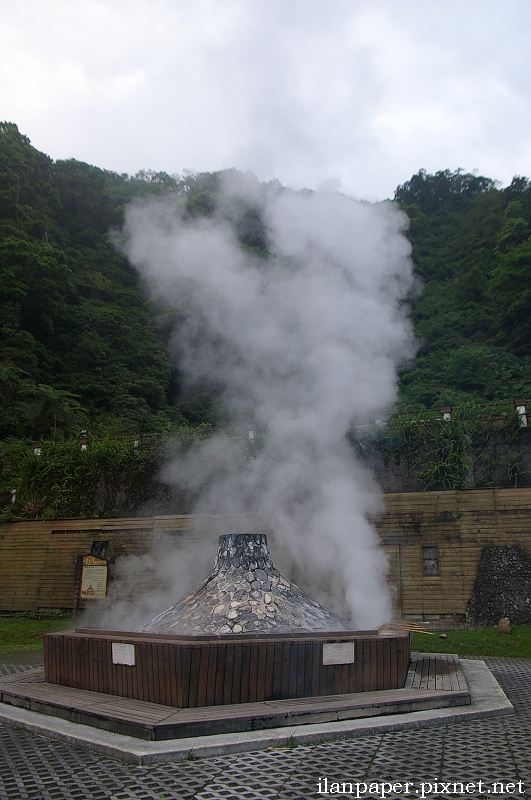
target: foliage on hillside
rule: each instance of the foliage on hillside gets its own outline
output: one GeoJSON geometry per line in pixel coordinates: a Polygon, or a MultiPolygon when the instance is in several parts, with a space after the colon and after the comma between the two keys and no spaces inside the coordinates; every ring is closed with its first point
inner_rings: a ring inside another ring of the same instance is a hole
{"type": "Polygon", "coordinates": [[[498,189],[492,179],[448,170],[431,176],[421,171],[396,191],[395,198],[410,217],[409,235],[416,270],[421,280],[421,291],[412,303],[412,315],[420,345],[416,359],[401,370],[400,407],[406,409],[491,401],[531,396],[531,182],[517,176],[506,189],[498,189]]]}
{"type": "Polygon", "coordinates": [[[133,177],[110,172],[73,160],[55,162],[35,149],[13,123],[0,123],[0,384],[3,392],[0,408],[0,439],[10,435],[60,438],[87,426],[96,434],[173,430],[183,425],[217,424],[221,420],[217,387],[202,384],[183,394],[178,370],[169,363],[165,347],[180,311],[150,307],[141,294],[138,276],[113,243],[113,235],[123,223],[125,207],[137,196],[170,194],[181,198],[184,216],[220,214],[233,225],[243,246],[259,253],[265,250],[265,233],[258,209],[236,197],[229,201],[220,191],[221,173],[190,175],[179,178],[143,170],[133,177]]]}
{"type": "MultiPolygon", "coordinates": [[[[114,439],[89,440],[88,445],[82,448],[79,441],[74,438],[64,441],[44,440],[38,449],[30,446],[21,439],[11,438],[4,442],[0,457],[0,497],[4,502],[0,517],[0,522],[18,518],[112,517],[135,514],[140,511],[154,513],[168,506],[168,488],[158,480],[161,467],[178,454],[183,454],[209,434],[209,429],[184,426],[170,437],[154,435],[130,436],[114,439]]],[[[180,496],[175,495],[172,501],[186,508],[189,493],[185,487],[180,496]]]]}
{"type": "Polygon", "coordinates": [[[130,432],[171,429],[185,420],[169,401],[170,386],[175,380],[156,326],[157,319],[140,294],[137,274],[113,246],[108,233],[123,222],[123,208],[137,195],[183,190],[182,184],[164,173],[140,173],[133,178],[109,172],[72,160],[54,162],[33,147],[11,122],[0,124],[0,379],[2,386],[2,406],[0,410],[0,438],[10,435],[56,438],[90,424],[95,431],[130,432]]]}
{"type": "MultiPolygon", "coordinates": [[[[52,442],[77,437],[83,427],[96,437],[184,430],[183,426],[219,425],[228,422],[219,401],[220,387],[206,383],[183,390],[179,370],[169,362],[166,349],[183,309],[157,307],[144,300],[137,275],[115,245],[126,207],[136,196],[176,196],[184,217],[219,215],[232,224],[242,247],[267,257],[267,233],[259,206],[221,188],[228,176],[235,186],[250,179],[234,170],[177,177],[143,170],[134,176],[121,175],[73,160],[55,162],[34,148],[12,123],[0,123],[0,390],[0,457],[24,441],[25,454],[32,439],[52,442]]],[[[431,455],[419,465],[422,486],[465,486],[469,445],[480,434],[470,430],[470,403],[506,402],[509,410],[515,397],[531,397],[531,181],[517,176],[505,190],[487,177],[447,170],[431,175],[422,170],[396,190],[395,200],[410,217],[409,235],[419,286],[410,308],[420,348],[415,359],[401,368],[398,410],[431,409],[450,404],[454,409],[453,425],[444,427],[437,421],[406,426],[396,417],[376,447],[431,455]]],[[[16,484],[22,489],[17,502],[32,507],[32,487],[38,483],[38,514],[99,513],[97,506],[82,507],[80,498],[57,500],[66,485],[66,473],[57,473],[52,501],[44,475],[44,463],[69,463],[70,455],[49,452],[38,464],[22,454],[16,484]]],[[[126,484],[133,486],[138,465],[147,454],[133,458],[123,470],[116,464],[133,456],[108,443],[94,448],[71,468],[90,483],[93,473],[121,475],[126,484]]],[[[112,491],[101,508],[112,511],[112,491]]],[[[147,460],[137,474],[151,474],[147,460]]],[[[77,443],[72,450],[81,459],[77,443]]]]}
{"type": "Polygon", "coordinates": [[[395,413],[386,424],[350,429],[349,438],[360,456],[374,472],[383,491],[460,490],[475,488],[515,488],[531,485],[531,428],[522,426],[522,419],[515,409],[512,401],[501,401],[483,407],[473,404],[461,404],[452,410],[450,421],[444,419],[439,411],[422,410],[415,413],[395,413]]]}

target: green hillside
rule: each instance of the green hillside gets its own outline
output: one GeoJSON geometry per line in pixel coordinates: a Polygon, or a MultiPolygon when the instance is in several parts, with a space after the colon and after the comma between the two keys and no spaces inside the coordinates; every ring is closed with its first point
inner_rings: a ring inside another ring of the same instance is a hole
{"type": "MultiPolygon", "coordinates": [[[[0,380],[2,387],[0,440],[10,436],[40,439],[65,437],[86,427],[95,436],[175,430],[184,424],[219,424],[222,419],[212,386],[197,386],[192,394],[182,395],[178,370],[169,363],[165,348],[172,325],[172,310],[161,313],[143,299],[137,274],[112,244],[112,231],[120,228],[126,206],[136,195],[174,193],[181,195],[187,215],[210,215],[216,208],[234,224],[243,247],[264,251],[264,231],[259,211],[235,200],[230,206],[218,191],[220,173],[175,178],[164,173],[140,172],[136,176],[120,175],[73,160],[55,162],[35,149],[13,123],[0,123],[0,380]]],[[[526,178],[515,178],[509,187],[501,190],[490,178],[450,171],[429,175],[422,171],[396,190],[395,199],[411,218],[409,232],[419,284],[411,312],[421,347],[415,360],[401,369],[399,409],[416,409],[531,396],[531,184],[526,178]]]]}
{"type": "Polygon", "coordinates": [[[167,400],[172,374],[154,316],[140,294],[136,273],[110,243],[109,231],[122,223],[124,206],[138,193],[174,191],[177,181],[165,175],[141,174],[134,178],[109,172],[72,160],[55,162],[36,150],[12,123],[2,123],[0,129],[0,376],[3,386],[3,404],[0,422],[0,438],[10,434],[36,437],[59,436],[89,424],[95,432],[160,429],[183,420],[167,400]]]}
{"type": "Polygon", "coordinates": [[[431,175],[421,171],[396,190],[395,199],[410,217],[409,237],[413,247],[413,258],[420,281],[419,292],[412,305],[412,316],[420,345],[416,360],[401,370],[400,407],[405,409],[488,402],[531,396],[531,182],[524,178],[514,178],[509,188],[499,189],[491,179],[474,175],[447,171],[431,175]]]}

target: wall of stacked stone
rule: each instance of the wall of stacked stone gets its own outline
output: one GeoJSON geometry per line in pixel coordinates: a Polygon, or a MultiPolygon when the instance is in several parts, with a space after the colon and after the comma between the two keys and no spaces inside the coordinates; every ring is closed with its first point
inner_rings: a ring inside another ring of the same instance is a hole
{"type": "Polygon", "coordinates": [[[520,545],[509,545],[497,546],[489,545],[483,549],[472,596],[467,609],[467,623],[473,627],[495,626],[502,620],[508,620],[510,625],[531,625],[531,555],[528,550],[520,545]]]}

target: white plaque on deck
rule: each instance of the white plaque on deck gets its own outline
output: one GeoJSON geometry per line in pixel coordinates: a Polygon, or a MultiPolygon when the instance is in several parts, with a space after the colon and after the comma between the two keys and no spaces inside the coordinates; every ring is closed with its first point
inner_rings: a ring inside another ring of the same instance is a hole
{"type": "Polygon", "coordinates": [[[131,666],[135,666],[135,646],[131,644],[119,643],[112,642],[112,660],[113,664],[122,664],[131,666]]]}
{"type": "Polygon", "coordinates": [[[323,665],[344,664],[354,663],[354,642],[342,642],[338,643],[323,643],[323,665]]]}

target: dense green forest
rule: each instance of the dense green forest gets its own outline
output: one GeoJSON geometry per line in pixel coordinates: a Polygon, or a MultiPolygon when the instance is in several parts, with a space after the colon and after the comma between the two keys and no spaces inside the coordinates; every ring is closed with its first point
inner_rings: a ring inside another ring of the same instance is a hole
{"type": "Polygon", "coordinates": [[[111,244],[109,231],[122,222],[124,207],[136,194],[174,190],[177,182],[164,174],[141,173],[134,178],[115,174],[72,160],[55,162],[35,149],[13,124],[0,124],[0,375],[3,403],[0,425],[0,438],[12,434],[36,438],[61,435],[87,426],[96,433],[119,432],[140,426],[140,430],[163,429],[183,419],[168,400],[173,377],[155,315],[151,313],[139,290],[137,274],[111,244]]]}
{"type": "MultiPolygon", "coordinates": [[[[0,382],[3,390],[0,411],[0,440],[10,435],[34,438],[59,438],[85,427],[95,436],[175,430],[183,425],[217,424],[220,419],[212,387],[197,387],[185,397],[180,390],[179,371],[169,363],[165,348],[172,326],[172,309],[161,311],[149,305],[142,296],[137,274],[113,244],[113,234],[123,223],[125,206],[136,196],[176,193],[182,196],[187,215],[209,215],[222,200],[216,190],[220,173],[176,177],[144,170],[132,177],[111,172],[73,160],[55,161],[35,149],[13,123],[0,123],[0,382]]],[[[255,209],[235,203],[223,210],[236,227],[242,246],[258,250],[263,248],[263,227],[255,209]]]]}
{"type": "MultiPolygon", "coordinates": [[[[215,406],[207,389],[185,398],[180,395],[178,371],[169,364],[164,345],[169,329],[168,317],[147,304],[141,293],[137,274],[113,246],[111,232],[122,224],[125,206],[137,195],[171,193],[184,195],[188,214],[210,214],[220,201],[217,173],[180,178],[144,171],[133,177],[110,172],[73,160],[55,162],[35,149],[13,123],[1,123],[0,130],[0,378],[2,385],[0,436],[15,435],[43,438],[87,426],[94,435],[171,430],[183,424],[218,423],[215,406]]],[[[396,190],[394,199],[408,213],[415,268],[420,279],[418,295],[412,301],[412,315],[420,345],[416,360],[402,368],[399,408],[412,409],[531,396],[531,182],[519,177],[503,190],[491,179],[465,173],[444,171],[432,176],[421,171],[396,190]]],[[[230,209],[243,247],[264,248],[263,230],[255,208],[230,209]]]]}
{"type": "Polygon", "coordinates": [[[444,171],[431,176],[421,171],[396,190],[395,199],[408,214],[410,221],[409,237],[413,247],[413,261],[421,281],[419,294],[412,303],[412,316],[420,346],[416,359],[401,370],[400,407],[405,409],[488,402],[531,396],[531,181],[516,176],[508,187],[500,190],[492,179],[464,173],[444,171]]]}
{"type": "MultiPolygon", "coordinates": [[[[189,216],[223,213],[234,226],[242,246],[265,254],[266,239],[259,209],[238,201],[227,202],[218,190],[222,173],[175,176],[143,170],[134,176],[122,175],[73,160],[54,161],[34,148],[14,123],[0,122],[0,442],[67,439],[83,430],[95,438],[180,431],[223,424],[224,419],[214,386],[198,386],[184,394],[178,370],[165,353],[176,310],[156,308],[144,299],[137,274],[113,243],[128,203],[138,195],[178,194],[189,216]]],[[[409,308],[420,346],[416,358],[401,368],[398,411],[417,411],[450,405],[455,409],[500,401],[510,405],[515,397],[531,397],[531,181],[518,176],[504,189],[490,178],[447,170],[431,175],[422,170],[396,189],[394,200],[407,214],[418,288],[409,308]]]]}

